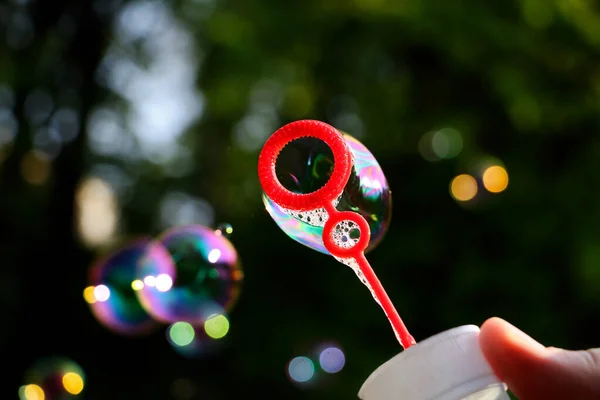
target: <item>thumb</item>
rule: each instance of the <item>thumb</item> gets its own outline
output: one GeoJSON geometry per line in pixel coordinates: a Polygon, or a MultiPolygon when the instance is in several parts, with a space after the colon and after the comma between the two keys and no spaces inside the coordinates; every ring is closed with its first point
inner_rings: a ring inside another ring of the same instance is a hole
{"type": "Polygon", "coordinates": [[[520,400],[555,399],[575,399],[579,400],[594,399],[600,399],[600,349],[595,349],[584,351],[571,351],[545,347],[518,329],[507,322],[498,318],[491,318],[481,326],[480,341],[482,351],[496,374],[520,400]]]}

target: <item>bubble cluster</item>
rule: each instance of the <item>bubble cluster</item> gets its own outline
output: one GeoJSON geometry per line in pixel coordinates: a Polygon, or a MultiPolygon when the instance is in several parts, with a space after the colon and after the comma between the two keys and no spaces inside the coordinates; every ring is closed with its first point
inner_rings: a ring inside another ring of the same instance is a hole
{"type": "Polygon", "coordinates": [[[84,296],[97,320],[107,328],[117,333],[127,335],[136,335],[148,333],[159,326],[144,309],[138,300],[137,291],[141,283],[138,278],[138,269],[142,263],[146,264],[161,265],[156,269],[166,270],[173,265],[166,250],[149,239],[141,239],[128,244],[117,251],[98,260],[91,268],[89,272],[89,285],[84,291],[84,296]]]}
{"type": "Polygon", "coordinates": [[[138,271],[143,277],[168,277],[172,284],[169,290],[160,290],[157,286],[146,285],[137,293],[143,306],[153,318],[166,323],[173,323],[184,321],[194,324],[202,324],[212,315],[229,311],[236,301],[238,297],[243,276],[237,252],[229,240],[223,235],[203,226],[195,225],[175,228],[162,234],[156,241],[169,253],[172,263],[168,264],[150,262],[142,264],[138,271]]]}
{"type": "Polygon", "coordinates": [[[25,374],[24,381],[24,385],[20,387],[18,392],[20,400],[71,400],[80,397],[84,389],[85,383],[85,375],[81,367],[73,361],[67,358],[52,357],[41,359],[34,363],[25,374]]]}
{"type": "Polygon", "coordinates": [[[354,222],[350,221],[343,221],[335,225],[332,236],[335,243],[342,248],[351,248],[356,245],[360,236],[360,231],[358,227],[354,222]]]}
{"type": "MultiPolygon", "coordinates": [[[[384,237],[390,224],[392,206],[390,189],[382,169],[372,153],[359,141],[346,133],[341,133],[354,159],[354,165],[350,177],[337,205],[338,211],[351,211],[361,214],[370,225],[371,237],[366,253],[376,247],[384,237]]],[[[313,138],[302,138],[290,142],[278,156],[276,164],[276,173],[279,180],[285,188],[295,193],[309,193],[319,189],[326,183],[331,173],[334,162],[331,151],[324,142],[313,138]]],[[[325,254],[330,254],[325,248],[322,240],[323,224],[301,217],[282,208],[263,193],[262,198],[267,211],[276,223],[289,237],[306,246],[325,254]]]]}
{"type": "Polygon", "coordinates": [[[206,353],[207,348],[214,346],[208,342],[218,342],[228,334],[230,323],[227,314],[238,300],[243,276],[238,253],[227,237],[234,231],[230,224],[222,224],[215,230],[199,225],[184,226],[171,229],[153,239],[145,238],[129,243],[118,250],[100,259],[91,266],[89,276],[89,285],[84,291],[84,296],[97,320],[113,332],[125,335],[137,335],[147,333],[162,325],[168,325],[166,333],[168,341],[177,352],[188,357],[206,353]]]}

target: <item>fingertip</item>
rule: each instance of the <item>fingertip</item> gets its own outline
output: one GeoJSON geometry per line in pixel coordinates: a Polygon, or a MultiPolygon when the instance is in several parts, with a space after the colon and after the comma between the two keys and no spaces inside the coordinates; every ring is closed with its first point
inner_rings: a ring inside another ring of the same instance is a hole
{"type": "Polygon", "coordinates": [[[485,347],[484,351],[493,351],[500,349],[511,352],[525,353],[529,356],[536,354],[543,357],[546,347],[541,344],[519,329],[505,320],[497,317],[493,317],[484,322],[481,328],[480,337],[481,347],[485,347]]]}
{"type": "Polygon", "coordinates": [[[500,318],[496,317],[492,317],[485,321],[482,325],[480,329],[481,330],[480,335],[481,340],[485,342],[491,342],[494,340],[506,330],[506,324],[509,323],[500,318]]]}
{"type": "Polygon", "coordinates": [[[507,322],[497,317],[493,317],[485,321],[482,325],[480,331],[480,345],[483,353],[493,370],[500,379],[505,380],[506,378],[504,372],[506,368],[505,360],[511,361],[509,351],[510,351],[507,347],[507,332],[509,328],[506,326],[507,322]]]}
{"type": "Polygon", "coordinates": [[[545,377],[543,366],[547,348],[505,320],[495,317],[489,319],[482,325],[480,335],[480,344],[483,353],[495,374],[513,390],[519,397],[528,398],[532,391],[539,394],[543,389],[545,377]]]}

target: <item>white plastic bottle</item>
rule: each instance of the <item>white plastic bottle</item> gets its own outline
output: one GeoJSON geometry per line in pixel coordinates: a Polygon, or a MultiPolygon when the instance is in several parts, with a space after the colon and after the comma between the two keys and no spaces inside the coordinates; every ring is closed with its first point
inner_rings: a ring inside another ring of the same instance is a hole
{"type": "Polygon", "coordinates": [[[506,385],[496,377],[481,350],[479,343],[479,327],[472,325],[468,325],[455,328],[433,336],[414,345],[397,355],[375,370],[365,382],[359,392],[359,398],[363,400],[506,400],[510,399],[506,391],[506,385]]]}

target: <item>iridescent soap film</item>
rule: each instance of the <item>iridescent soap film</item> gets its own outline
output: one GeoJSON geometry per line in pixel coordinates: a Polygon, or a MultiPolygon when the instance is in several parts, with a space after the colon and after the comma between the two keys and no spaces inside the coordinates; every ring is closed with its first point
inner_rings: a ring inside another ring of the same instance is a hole
{"type": "MultiPolygon", "coordinates": [[[[369,223],[371,232],[371,239],[366,252],[375,248],[383,238],[388,228],[391,217],[392,206],[390,189],[382,169],[372,153],[360,142],[349,134],[342,134],[354,158],[354,168],[337,207],[341,211],[352,211],[360,213],[369,223]]],[[[296,193],[309,193],[324,185],[333,168],[333,158],[330,151],[324,143],[317,140],[298,139],[288,144],[285,149],[298,145],[297,151],[282,151],[277,160],[276,171],[279,181],[289,190],[296,193]]],[[[268,212],[280,228],[291,238],[306,246],[325,254],[330,254],[325,248],[321,238],[323,228],[310,225],[291,216],[263,193],[263,202],[268,212]]]]}
{"type": "Polygon", "coordinates": [[[294,140],[287,144],[282,150],[277,158],[275,169],[278,180],[286,189],[296,193],[308,193],[316,191],[326,184],[332,172],[334,158],[331,149],[322,141],[315,138],[307,137],[294,140]]]}
{"type": "Polygon", "coordinates": [[[158,325],[144,309],[141,305],[136,293],[142,288],[143,282],[138,279],[137,271],[141,264],[154,266],[162,271],[173,270],[171,258],[167,251],[158,244],[148,239],[141,239],[124,246],[119,250],[97,261],[90,269],[89,280],[90,285],[84,290],[84,298],[88,302],[95,317],[104,326],[117,333],[127,335],[135,335],[148,333],[158,325]]]}
{"type": "Polygon", "coordinates": [[[198,225],[175,228],[166,232],[157,239],[158,243],[167,250],[173,262],[169,265],[151,262],[140,265],[137,276],[145,282],[149,281],[154,284],[146,284],[137,294],[145,310],[158,320],[167,323],[187,322],[195,326],[202,324],[212,315],[226,312],[234,305],[239,295],[243,274],[236,249],[220,230],[217,231],[198,225]],[[158,285],[159,280],[164,284],[158,285]]]}
{"type": "Polygon", "coordinates": [[[86,378],[82,368],[75,362],[67,358],[57,357],[51,358],[44,358],[37,361],[29,368],[24,377],[24,383],[19,389],[19,398],[22,400],[69,400],[80,398],[84,390],[86,378]]]}

